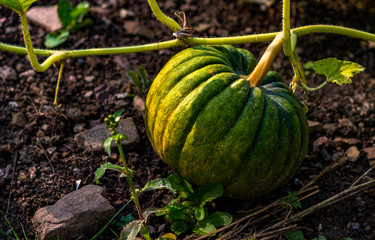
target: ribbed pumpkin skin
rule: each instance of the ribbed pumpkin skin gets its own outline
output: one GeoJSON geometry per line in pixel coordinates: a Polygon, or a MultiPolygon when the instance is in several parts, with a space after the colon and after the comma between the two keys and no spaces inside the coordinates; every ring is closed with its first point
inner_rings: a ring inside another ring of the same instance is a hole
{"type": "Polygon", "coordinates": [[[270,71],[262,82],[260,87],[251,87],[248,81],[241,78],[240,75],[249,75],[254,68],[257,61],[249,51],[228,46],[197,46],[180,52],[171,58],[156,77],[147,96],[145,116],[146,131],[154,148],[164,161],[191,182],[200,185],[210,182],[221,182],[224,186],[226,195],[235,198],[255,198],[272,191],[290,179],[300,166],[306,154],[309,134],[307,120],[299,102],[283,81],[278,73],[270,71]]]}

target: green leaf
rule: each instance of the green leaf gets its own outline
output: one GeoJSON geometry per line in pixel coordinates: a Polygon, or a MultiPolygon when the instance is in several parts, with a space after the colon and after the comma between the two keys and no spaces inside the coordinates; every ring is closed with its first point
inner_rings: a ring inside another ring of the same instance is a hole
{"type": "Polygon", "coordinates": [[[188,209],[188,208],[184,206],[180,203],[176,203],[171,205],[170,205],[167,207],[168,213],[167,217],[171,219],[178,219],[182,220],[185,219],[185,214],[187,213],[188,209]]]}
{"type": "Polygon", "coordinates": [[[173,191],[171,192],[175,192],[175,191],[172,187],[170,183],[167,179],[156,179],[158,180],[154,180],[147,182],[147,184],[140,190],[140,194],[141,193],[148,191],[160,189],[167,189],[173,191]]]}
{"type": "Polygon", "coordinates": [[[88,11],[89,11],[90,7],[89,3],[87,1],[83,1],[76,5],[72,10],[71,14],[71,18],[75,20],[79,20],[81,17],[81,20],[88,11]]]}
{"type": "Polygon", "coordinates": [[[138,220],[131,222],[124,227],[121,232],[120,239],[123,240],[134,240],[140,231],[144,222],[144,220],[138,220]]]}
{"type": "Polygon", "coordinates": [[[132,215],[131,213],[127,214],[126,216],[122,216],[119,220],[115,225],[115,226],[123,228],[124,226],[133,221],[136,220],[132,215]]]}
{"type": "Polygon", "coordinates": [[[142,88],[141,82],[137,73],[131,70],[127,70],[129,71],[126,71],[126,75],[136,86],[140,91],[142,88]]]}
{"type": "Polygon", "coordinates": [[[292,32],[291,35],[291,48],[293,54],[294,52],[296,47],[297,41],[297,36],[296,34],[292,32]]]}
{"type": "Polygon", "coordinates": [[[123,172],[124,171],[124,167],[121,167],[117,165],[110,163],[105,163],[95,171],[95,175],[94,180],[95,178],[96,183],[99,183],[99,179],[104,175],[106,170],[114,170],[119,172],[123,172]]]}
{"type": "Polygon", "coordinates": [[[215,226],[225,226],[229,225],[232,221],[233,219],[231,215],[229,213],[225,212],[214,212],[201,222],[207,222],[215,226]]]}
{"type": "Polygon", "coordinates": [[[284,204],[290,205],[295,208],[302,208],[302,203],[300,201],[296,191],[292,191],[288,192],[288,199],[280,199],[281,204],[282,203],[286,203],[284,204]]]}
{"type": "Polygon", "coordinates": [[[195,218],[199,221],[203,220],[205,216],[205,211],[203,207],[202,206],[198,206],[194,208],[194,212],[195,218]]]}
{"type": "Polygon", "coordinates": [[[113,140],[117,143],[121,143],[123,141],[128,139],[128,137],[124,134],[119,134],[121,133],[114,135],[113,136],[113,140]]]}
{"type": "Polygon", "coordinates": [[[339,85],[351,83],[351,78],[356,74],[363,71],[364,67],[356,63],[348,61],[344,61],[333,58],[327,58],[315,62],[313,68],[316,73],[320,74],[325,75],[328,81],[339,85]]]}
{"type": "Polygon", "coordinates": [[[123,109],[121,110],[120,110],[113,114],[114,120],[115,122],[119,122],[119,119],[120,121],[122,114],[126,111],[123,109]]]}
{"type": "Polygon", "coordinates": [[[57,11],[59,19],[63,27],[65,28],[70,25],[71,21],[72,23],[72,19],[71,15],[73,7],[71,2],[69,1],[71,0],[59,0],[58,5],[57,11]]]}
{"type": "Polygon", "coordinates": [[[177,236],[176,235],[171,233],[168,233],[164,235],[157,239],[158,240],[177,240],[177,236]]]}
{"type": "Polygon", "coordinates": [[[173,174],[169,176],[168,175],[167,179],[170,183],[173,189],[179,192],[179,196],[182,198],[186,198],[194,193],[192,187],[189,182],[188,182],[179,175],[177,174],[173,174]]]}
{"type": "Polygon", "coordinates": [[[70,31],[63,31],[58,34],[50,33],[46,36],[46,41],[45,39],[44,45],[48,48],[52,48],[56,47],[60,45],[66,41],[70,33],[68,32],[70,31]]]}
{"type": "Polygon", "coordinates": [[[197,226],[193,229],[193,233],[194,232],[200,235],[204,235],[212,232],[216,230],[216,227],[213,225],[207,222],[202,222],[197,225],[199,226],[197,226]]]}
{"type": "Polygon", "coordinates": [[[0,0],[0,5],[2,5],[11,9],[19,14],[25,14],[31,5],[31,4],[35,2],[37,0],[0,0]]]}
{"type": "Polygon", "coordinates": [[[137,71],[143,82],[144,86],[146,86],[148,82],[148,74],[146,70],[143,66],[138,66],[137,69],[137,71]]]}
{"type": "Polygon", "coordinates": [[[183,233],[191,228],[191,227],[188,221],[177,219],[171,219],[170,223],[170,227],[173,232],[178,235],[182,233],[183,233]]]}
{"type": "Polygon", "coordinates": [[[110,137],[106,139],[103,144],[104,147],[106,152],[107,152],[110,157],[111,153],[111,143],[113,139],[113,137],[110,137]]]}
{"type": "Polygon", "coordinates": [[[198,199],[196,200],[200,203],[198,204],[205,204],[206,202],[210,202],[214,199],[222,196],[224,189],[221,183],[208,183],[199,188],[198,191],[197,195],[196,195],[198,199]]]}
{"type": "Polygon", "coordinates": [[[289,232],[284,235],[288,240],[306,240],[302,231],[298,230],[297,231],[289,232]]]}

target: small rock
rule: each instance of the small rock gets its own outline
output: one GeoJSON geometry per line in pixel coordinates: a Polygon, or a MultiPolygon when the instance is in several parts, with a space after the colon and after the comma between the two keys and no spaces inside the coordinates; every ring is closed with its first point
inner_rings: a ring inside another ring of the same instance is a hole
{"type": "Polygon", "coordinates": [[[142,115],[144,114],[145,106],[145,100],[141,97],[137,95],[136,95],[133,100],[133,106],[138,112],[142,113],[142,115]]]}
{"type": "Polygon", "coordinates": [[[57,12],[57,5],[52,5],[54,6],[39,6],[33,7],[26,13],[29,21],[39,25],[44,28],[49,32],[55,32],[62,28],[62,25],[59,19],[57,12]]]}
{"type": "Polygon", "coordinates": [[[332,123],[328,123],[323,125],[323,129],[328,132],[332,132],[331,133],[335,132],[337,128],[337,124],[332,123]]]}
{"type": "Polygon", "coordinates": [[[14,69],[7,66],[4,66],[0,67],[0,78],[6,81],[10,81],[17,80],[17,75],[15,70],[14,69]]]}
{"type": "Polygon", "coordinates": [[[31,167],[28,169],[28,171],[29,175],[31,180],[35,179],[36,177],[37,170],[35,166],[31,167]]]}
{"type": "Polygon", "coordinates": [[[15,101],[11,101],[7,104],[12,108],[18,108],[19,106],[19,104],[15,101]]]}
{"type": "Polygon", "coordinates": [[[103,188],[96,185],[87,185],[80,189],[66,195],[59,200],[53,205],[44,207],[37,210],[32,220],[34,226],[39,240],[44,240],[54,238],[57,236],[61,239],[71,240],[79,238],[83,239],[87,239],[92,236],[92,232],[95,232],[107,222],[109,217],[113,216],[115,210],[106,199],[102,196],[103,192],[103,188]]]}
{"type": "Polygon", "coordinates": [[[49,155],[51,155],[56,152],[56,148],[57,150],[56,146],[52,146],[54,147],[50,147],[46,150],[49,155]]]}
{"type": "Polygon", "coordinates": [[[22,182],[27,180],[27,174],[26,176],[25,172],[21,171],[20,173],[19,171],[18,180],[22,182]]]}
{"type": "Polygon", "coordinates": [[[351,229],[356,230],[360,228],[360,224],[358,223],[353,223],[351,222],[347,224],[347,229],[351,229]]]}
{"type": "Polygon", "coordinates": [[[16,112],[18,113],[12,113],[12,125],[13,125],[17,127],[21,127],[21,128],[25,126],[27,124],[27,120],[25,115],[21,112],[16,112]]]}
{"type": "Polygon", "coordinates": [[[20,79],[21,78],[23,78],[27,79],[28,78],[36,75],[36,72],[32,69],[28,70],[26,70],[26,71],[19,74],[20,79]]]}
{"type": "Polygon", "coordinates": [[[323,137],[320,137],[313,142],[314,151],[318,150],[321,146],[328,142],[328,138],[325,136],[321,136],[323,137]]]}
{"type": "Polygon", "coordinates": [[[323,129],[323,127],[321,123],[316,121],[312,121],[308,120],[309,129],[310,133],[317,132],[321,132],[323,129]]]}
{"type": "Polygon", "coordinates": [[[355,162],[359,159],[360,153],[360,152],[356,146],[353,146],[349,147],[346,151],[346,153],[348,157],[351,162],[355,162]]]}
{"type": "Polygon", "coordinates": [[[80,123],[85,121],[85,117],[83,113],[80,108],[68,108],[66,111],[66,115],[69,120],[75,123],[80,123]]]}
{"type": "Polygon", "coordinates": [[[351,122],[352,121],[346,118],[342,118],[344,119],[339,119],[339,122],[338,127],[341,127],[350,129],[354,131],[356,131],[357,127],[356,129],[356,126],[351,122]]]}
{"type": "Polygon", "coordinates": [[[129,10],[125,9],[121,9],[119,13],[120,18],[124,19],[129,18],[135,17],[135,13],[129,10]]]}
{"type": "Polygon", "coordinates": [[[212,26],[212,24],[208,23],[201,23],[199,24],[193,28],[195,32],[204,32],[211,28],[212,26]]]}
{"type": "MultiPolygon", "coordinates": [[[[93,128],[82,132],[76,135],[74,139],[77,144],[81,147],[85,149],[90,152],[101,152],[105,150],[103,144],[106,139],[111,136],[111,130],[104,124],[99,125],[93,128]]],[[[117,129],[120,133],[124,134],[129,138],[121,143],[125,149],[129,148],[133,148],[138,146],[140,141],[140,137],[137,131],[137,129],[133,119],[129,117],[125,119],[120,120],[119,125],[117,129]]],[[[113,141],[111,147],[111,148],[116,149],[117,147],[113,141]]]]}
{"type": "Polygon", "coordinates": [[[89,98],[93,96],[94,92],[92,91],[87,91],[84,95],[85,98],[89,98]]]}
{"type": "Polygon", "coordinates": [[[77,123],[79,124],[75,124],[73,128],[73,131],[76,133],[82,132],[83,131],[86,124],[84,123],[77,123]]]}
{"type": "Polygon", "coordinates": [[[370,148],[365,148],[361,150],[367,154],[368,161],[369,160],[375,160],[375,147],[368,147],[370,148]]]}
{"type": "Polygon", "coordinates": [[[149,39],[153,39],[155,36],[154,32],[144,25],[137,21],[136,21],[130,20],[132,21],[125,21],[124,26],[124,27],[128,34],[130,34],[142,36],[149,39]]]}
{"type": "Polygon", "coordinates": [[[91,82],[95,80],[95,76],[84,76],[85,81],[87,82],[91,82]]]}
{"type": "Polygon", "coordinates": [[[356,145],[362,142],[358,139],[354,138],[345,138],[337,137],[332,141],[340,145],[342,145],[346,147],[356,145]]]}

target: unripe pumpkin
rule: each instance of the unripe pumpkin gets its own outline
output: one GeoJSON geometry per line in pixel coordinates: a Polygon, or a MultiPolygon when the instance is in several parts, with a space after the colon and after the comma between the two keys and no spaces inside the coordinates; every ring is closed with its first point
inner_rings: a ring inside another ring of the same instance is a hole
{"type": "Polygon", "coordinates": [[[229,46],[196,46],[182,51],[171,58],[154,80],[146,99],[145,120],[146,130],[153,147],[164,161],[190,182],[201,185],[211,182],[219,182],[224,185],[225,195],[235,198],[253,198],[261,196],[274,190],[291,178],[300,166],[306,154],[308,143],[308,127],[307,120],[300,103],[277,72],[270,71],[259,86],[251,87],[245,76],[252,72],[256,64],[255,58],[249,51],[229,46]]]}

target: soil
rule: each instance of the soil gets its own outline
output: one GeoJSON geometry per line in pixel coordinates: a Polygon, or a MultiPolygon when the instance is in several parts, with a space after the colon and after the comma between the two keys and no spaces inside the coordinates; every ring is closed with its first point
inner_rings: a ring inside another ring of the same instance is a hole
{"type": "MultiPolygon", "coordinates": [[[[102,122],[105,116],[125,108],[124,118],[130,116],[135,120],[142,142],[137,148],[125,150],[130,167],[135,170],[135,182],[138,187],[153,179],[164,178],[173,172],[154,152],[145,132],[142,114],[133,107],[133,98],[119,98],[119,93],[136,93],[136,89],[125,75],[125,70],[134,69],[140,65],[145,66],[152,80],[171,56],[182,48],[114,56],[87,57],[71,59],[66,64],[58,101],[61,107],[53,107],[53,101],[58,71],[54,66],[45,72],[20,76],[23,72],[32,69],[27,57],[2,51],[0,57],[0,66],[8,66],[16,71],[18,77],[13,81],[1,81],[0,89],[0,210],[5,213],[17,232],[21,234],[21,223],[29,239],[35,239],[31,219],[37,209],[54,203],[63,196],[76,189],[76,180],[82,180],[81,185],[94,184],[94,170],[107,161],[118,162],[116,156],[112,158],[103,153],[91,153],[77,146],[73,137],[78,133],[102,122]],[[12,124],[12,115],[16,113],[23,113],[27,120],[26,124],[12,124]]],[[[352,84],[343,86],[329,85],[318,91],[306,93],[298,92],[298,96],[302,101],[307,97],[308,119],[317,122],[321,128],[312,132],[307,156],[300,170],[290,182],[276,192],[257,200],[235,200],[223,197],[214,201],[211,207],[216,210],[229,212],[237,220],[251,211],[283,197],[290,191],[296,191],[320,173],[351,146],[356,146],[360,152],[359,159],[350,160],[327,173],[316,182],[320,192],[302,201],[303,210],[346,189],[369,168],[372,162],[362,149],[375,146],[375,44],[342,36],[317,34],[299,38],[297,50],[303,63],[329,57],[354,61],[364,66],[366,70],[354,79],[352,84]],[[351,139],[351,143],[339,140],[338,138],[351,139]]],[[[97,47],[136,45],[172,39],[171,31],[156,20],[145,1],[128,0],[90,1],[91,6],[102,7],[108,12],[90,12],[95,25],[72,33],[62,49],[81,49],[97,47]],[[132,34],[123,24],[128,21],[132,21],[151,30],[152,35],[132,34]],[[120,12],[124,9],[134,12],[134,16],[124,19],[120,12]]],[[[270,7],[246,3],[240,5],[235,1],[213,0],[190,0],[178,1],[164,0],[159,2],[161,8],[171,17],[175,11],[185,11],[190,26],[196,29],[194,36],[230,36],[277,31],[281,29],[281,1],[270,7]]],[[[323,234],[328,239],[375,239],[375,189],[370,189],[356,194],[352,197],[311,214],[296,224],[308,240],[323,234]]],[[[321,23],[340,25],[375,32],[375,6],[371,0],[306,0],[292,2],[292,26],[321,23]]],[[[0,38],[2,42],[23,46],[19,16],[0,6],[0,38]]],[[[107,173],[101,181],[106,191],[105,196],[118,211],[129,199],[128,185],[114,173],[107,173]]],[[[163,206],[165,198],[171,195],[165,190],[144,194],[141,200],[143,208],[163,206]]],[[[273,69],[279,71],[289,83],[293,75],[289,61],[281,52],[273,64],[273,69]]],[[[232,236],[232,240],[246,238],[270,225],[275,218],[245,227],[240,234],[232,236]]],[[[168,222],[162,217],[151,217],[149,223],[154,238],[168,232],[168,222]]],[[[34,47],[43,48],[43,42],[47,32],[38,26],[29,24],[34,47]]],[[[248,49],[259,57],[268,43],[253,43],[238,46],[248,49]]],[[[321,76],[310,74],[308,78],[309,84],[314,86],[323,81],[321,76]]],[[[126,208],[122,215],[130,213],[137,217],[136,209],[132,206],[126,208]]],[[[4,219],[0,217],[0,229],[6,232],[9,228],[4,219]]],[[[108,230],[99,239],[115,239],[114,235],[108,230]]],[[[51,5],[58,1],[38,1],[33,5],[51,5]]],[[[375,175],[370,172],[362,181],[371,180],[375,175]]]]}

